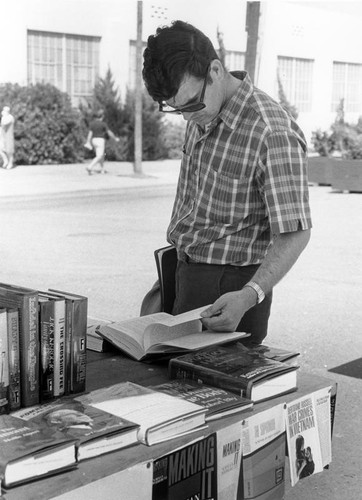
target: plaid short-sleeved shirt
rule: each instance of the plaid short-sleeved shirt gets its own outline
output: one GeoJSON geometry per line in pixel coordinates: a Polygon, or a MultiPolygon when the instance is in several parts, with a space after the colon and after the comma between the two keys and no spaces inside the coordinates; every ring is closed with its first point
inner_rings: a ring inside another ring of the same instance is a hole
{"type": "Polygon", "coordinates": [[[176,197],[167,234],[168,241],[174,244],[181,255],[185,254],[196,261],[211,264],[226,264],[243,265],[258,264],[263,260],[274,234],[304,230],[311,228],[307,174],[307,145],[303,134],[293,119],[270,97],[254,86],[246,72],[235,72],[234,75],[242,80],[241,85],[205,132],[193,122],[188,122],[176,197]]]}

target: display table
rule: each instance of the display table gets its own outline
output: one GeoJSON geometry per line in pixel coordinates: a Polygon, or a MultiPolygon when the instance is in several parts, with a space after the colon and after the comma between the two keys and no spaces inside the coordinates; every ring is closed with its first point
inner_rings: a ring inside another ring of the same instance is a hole
{"type": "MultiPolygon", "coordinates": [[[[331,386],[335,388],[335,383],[327,379],[298,373],[298,390],[287,395],[254,405],[253,409],[209,423],[208,430],[198,431],[187,436],[149,447],[140,444],[95,458],[80,463],[77,469],[8,490],[4,496],[8,500],[47,500],[52,499],[65,500],[88,499],[86,500],[120,498],[120,500],[148,500],[153,497],[148,495],[141,498],[136,496],[127,498],[117,495],[117,486],[124,485],[127,481],[136,485],[137,477],[126,472],[137,468],[137,464],[144,464],[144,468],[149,470],[151,475],[153,460],[163,456],[175,449],[186,445],[192,441],[241,421],[251,415],[272,408],[285,402],[290,402],[317,390],[331,386]]],[[[88,351],[87,376],[87,391],[93,390],[123,381],[130,381],[144,385],[153,385],[164,382],[167,378],[167,363],[154,365],[135,362],[117,353],[110,352],[101,354],[88,351]]]]}

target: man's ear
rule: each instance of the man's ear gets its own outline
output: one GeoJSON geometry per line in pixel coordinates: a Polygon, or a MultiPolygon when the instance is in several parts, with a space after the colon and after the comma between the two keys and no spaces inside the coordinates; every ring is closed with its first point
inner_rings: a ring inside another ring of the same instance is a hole
{"type": "Polygon", "coordinates": [[[223,79],[225,74],[225,70],[220,60],[216,59],[214,59],[210,64],[210,75],[213,81],[221,80],[223,79]]]}

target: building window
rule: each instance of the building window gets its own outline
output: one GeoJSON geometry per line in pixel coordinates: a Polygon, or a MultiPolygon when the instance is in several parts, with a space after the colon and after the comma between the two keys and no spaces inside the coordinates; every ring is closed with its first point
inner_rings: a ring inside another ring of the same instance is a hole
{"type": "Polygon", "coordinates": [[[362,113],[362,64],[358,64],[338,62],[333,62],[333,78],[332,101],[331,110],[335,112],[340,104],[341,99],[344,99],[344,111],[349,112],[362,113]]]}
{"type": "Polygon", "coordinates": [[[245,66],[245,52],[227,50],[225,52],[225,64],[228,70],[231,71],[239,70],[243,70],[245,66]]]}
{"type": "Polygon", "coordinates": [[[99,53],[100,37],[83,36],[28,30],[27,36],[28,52],[27,56],[28,66],[28,84],[34,84],[39,82],[50,83],[70,95],[73,105],[77,105],[82,98],[91,97],[99,71],[99,53]]]}
{"type": "Polygon", "coordinates": [[[284,57],[278,56],[278,73],[286,96],[290,104],[296,106],[297,110],[301,112],[310,112],[312,108],[312,94],[313,72],[313,60],[298,58],[284,57]]]}

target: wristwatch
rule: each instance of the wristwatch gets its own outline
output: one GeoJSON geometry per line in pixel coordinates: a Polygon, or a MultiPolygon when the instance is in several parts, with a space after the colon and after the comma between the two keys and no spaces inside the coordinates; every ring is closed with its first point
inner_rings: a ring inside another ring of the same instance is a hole
{"type": "Polygon", "coordinates": [[[257,304],[259,304],[264,300],[265,296],[265,294],[261,287],[256,283],[252,281],[250,281],[243,287],[249,287],[253,289],[256,292],[257,296],[257,304]]]}

